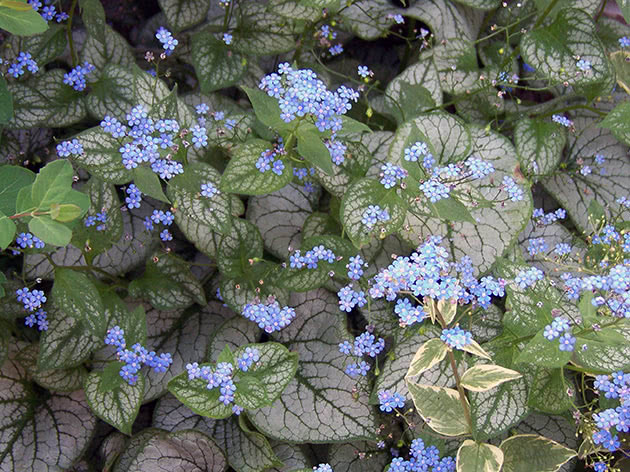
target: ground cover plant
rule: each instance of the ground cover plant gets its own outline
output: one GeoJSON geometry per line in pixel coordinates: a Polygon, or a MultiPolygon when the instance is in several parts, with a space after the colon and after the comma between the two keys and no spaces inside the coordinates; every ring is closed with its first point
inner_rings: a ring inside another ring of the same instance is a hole
{"type": "Polygon", "coordinates": [[[135,2],[0,0],[0,268],[0,471],[334,471],[535,472],[628,470],[630,415],[630,29],[630,5],[598,0],[294,0],[167,0],[135,2]]]}

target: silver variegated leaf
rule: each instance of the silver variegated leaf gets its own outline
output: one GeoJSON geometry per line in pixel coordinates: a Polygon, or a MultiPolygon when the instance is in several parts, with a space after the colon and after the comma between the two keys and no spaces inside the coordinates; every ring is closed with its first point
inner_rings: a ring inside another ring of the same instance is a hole
{"type": "Polygon", "coordinates": [[[276,339],[286,344],[289,349],[299,354],[300,364],[296,375],[273,405],[250,412],[250,417],[255,426],[266,435],[275,439],[296,442],[335,442],[359,439],[374,439],[376,433],[374,412],[368,404],[368,398],[365,392],[365,378],[353,379],[344,373],[344,368],[347,357],[339,352],[338,343],[350,337],[338,311],[337,299],[329,292],[322,289],[292,296],[290,305],[296,308],[297,318],[277,335],[276,339]]]}

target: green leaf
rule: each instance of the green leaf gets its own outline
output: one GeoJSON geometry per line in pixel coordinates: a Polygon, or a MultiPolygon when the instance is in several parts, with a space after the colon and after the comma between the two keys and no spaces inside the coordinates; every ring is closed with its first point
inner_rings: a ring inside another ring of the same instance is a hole
{"type": "Polygon", "coordinates": [[[339,136],[345,136],[360,133],[371,133],[372,131],[370,127],[363,123],[347,116],[348,115],[341,115],[342,129],[336,133],[339,136]]]}
{"type": "Polygon", "coordinates": [[[124,167],[119,149],[121,145],[119,141],[103,131],[101,127],[97,126],[80,133],[77,137],[84,149],[84,153],[79,156],[72,156],[71,160],[79,166],[90,172],[90,174],[110,183],[121,185],[130,182],[133,178],[133,172],[124,167]]]}
{"type": "Polygon", "coordinates": [[[431,368],[445,358],[448,352],[448,346],[438,338],[434,338],[424,343],[419,347],[410,364],[409,368],[405,377],[410,377],[418,375],[431,368]]]}
{"type": "Polygon", "coordinates": [[[542,330],[536,334],[532,340],[528,342],[524,349],[516,359],[516,363],[523,363],[552,368],[557,367],[562,367],[568,363],[572,355],[572,351],[560,351],[558,341],[550,341],[544,338],[542,330]]]}
{"type": "Polygon", "coordinates": [[[51,204],[63,202],[64,197],[70,192],[73,181],[73,169],[71,164],[66,160],[55,160],[48,164],[39,171],[31,188],[32,200],[33,205],[40,210],[44,210],[50,208],[51,204]]]}
{"type": "Polygon", "coordinates": [[[0,124],[6,124],[12,119],[13,115],[13,102],[11,93],[7,86],[6,78],[2,77],[0,79],[0,124]]]}
{"type": "Polygon", "coordinates": [[[250,270],[252,265],[249,261],[254,258],[261,258],[263,255],[263,242],[257,227],[245,220],[239,219],[234,219],[232,229],[229,233],[223,236],[219,244],[217,262],[220,272],[225,276],[232,278],[236,278],[246,274],[250,270]]]}
{"type": "Polygon", "coordinates": [[[568,8],[559,11],[554,20],[548,24],[530,31],[523,35],[520,45],[521,53],[525,62],[535,68],[537,76],[550,81],[552,85],[559,84],[566,82],[576,88],[578,92],[594,97],[602,93],[607,93],[611,90],[614,73],[605,53],[603,46],[595,32],[594,25],[589,15],[583,11],[575,9],[568,8]],[[578,70],[576,57],[589,62],[592,68],[585,73],[578,70]]]}
{"type": "Polygon", "coordinates": [[[0,249],[3,250],[5,249],[13,242],[17,227],[15,223],[7,216],[4,213],[0,212],[0,249]]]}
{"type": "Polygon", "coordinates": [[[377,235],[382,238],[396,231],[402,226],[406,210],[404,202],[397,194],[395,189],[385,189],[379,181],[368,178],[364,178],[353,183],[344,195],[341,203],[340,216],[347,234],[355,246],[359,248],[369,243],[372,236],[377,235]],[[386,221],[378,222],[372,227],[366,226],[362,221],[363,215],[370,205],[378,205],[383,210],[387,210],[390,218],[386,221]]]}
{"type": "Polygon", "coordinates": [[[37,366],[37,362],[39,347],[37,344],[31,344],[20,350],[17,358],[27,372],[38,385],[51,391],[58,392],[72,392],[82,389],[84,380],[87,376],[87,370],[83,366],[67,369],[41,370],[37,366]]]}
{"type": "Polygon", "coordinates": [[[610,130],[615,137],[627,145],[630,145],[630,103],[623,102],[618,104],[615,108],[608,113],[604,119],[599,124],[600,127],[610,130]]]}
{"type": "Polygon", "coordinates": [[[385,111],[393,116],[399,124],[414,118],[426,110],[442,104],[442,90],[440,86],[440,79],[435,68],[427,60],[410,66],[389,83],[387,87],[384,101],[385,111]]]}
{"type": "Polygon", "coordinates": [[[224,472],[227,467],[227,461],[224,454],[209,436],[193,429],[167,434],[162,431],[148,429],[145,437],[136,443],[130,441],[127,448],[118,459],[114,472],[123,472],[133,470],[139,472],[151,472],[161,469],[174,471],[178,470],[211,471],[224,472]]]}
{"type": "Polygon", "coordinates": [[[105,390],[101,389],[101,384],[104,380],[103,372],[92,372],[85,381],[84,388],[87,401],[94,414],[127,435],[131,435],[131,429],[139,410],[142,401],[144,388],[144,376],[139,374],[137,383],[130,386],[127,382],[123,381],[115,388],[111,390],[105,390]]]}
{"type": "Polygon", "coordinates": [[[236,51],[244,54],[256,56],[264,55],[279,54],[293,50],[295,46],[295,39],[292,33],[290,23],[267,9],[266,5],[255,3],[243,3],[241,7],[238,27],[234,30],[231,48],[236,51]]]}
{"type": "Polygon", "coordinates": [[[236,84],[243,76],[247,69],[247,60],[242,55],[235,53],[222,41],[216,39],[214,35],[209,33],[201,32],[194,35],[192,39],[192,59],[202,92],[207,94],[226,87],[236,84]]]}
{"type": "Polygon", "coordinates": [[[468,390],[479,392],[485,391],[495,387],[505,382],[523,377],[519,372],[496,365],[488,364],[477,364],[466,371],[461,378],[461,385],[468,390]]]}
{"type": "Polygon", "coordinates": [[[300,362],[296,375],[273,405],[249,412],[248,415],[258,430],[269,437],[292,442],[335,442],[375,438],[376,418],[365,393],[367,386],[365,378],[353,379],[344,373],[347,357],[339,352],[338,344],[345,339],[351,339],[342,317],[338,317],[338,303],[335,295],[322,289],[302,294],[295,294],[289,304],[295,308],[297,316],[289,326],[274,334],[274,340],[281,342],[300,356],[300,362]]]}
{"type": "Polygon", "coordinates": [[[76,219],[81,216],[84,212],[78,205],[72,204],[51,204],[51,211],[50,215],[53,220],[58,221],[63,223],[72,221],[76,219]]]}
{"type": "Polygon", "coordinates": [[[256,117],[265,125],[278,132],[283,133],[289,131],[291,128],[288,123],[284,122],[280,117],[280,110],[277,99],[270,96],[266,93],[260,90],[243,86],[242,89],[244,90],[252,104],[256,117]]]}
{"type": "Polygon", "coordinates": [[[567,141],[566,132],[562,126],[553,122],[523,118],[517,122],[514,132],[515,146],[522,170],[529,175],[549,175],[556,169],[562,158],[562,151],[567,141]]]}
{"type": "Polygon", "coordinates": [[[16,211],[16,203],[18,194],[21,189],[33,183],[35,179],[35,174],[31,171],[23,167],[10,165],[2,165],[0,168],[0,181],[4,182],[0,190],[0,211],[8,216],[12,216],[16,211]]]}
{"type": "Polygon", "coordinates": [[[545,413],[557,415],[565,412],[571,409],[574,403],[574,399],[568,395],[567,385],[569,385],[570,380],[561,378],[564,374],[562,369],[531,368],[530,372],[532,373],[532,378],[528,401],[528,406],[534,409],[545,413]]]}
{"type": "Polygon", "coordinates": [[[52,220],[48,215],[33,217],[28,224],[29,231],[46,243],[57,246],[65,246],[69,244],[72,236],[72,230],[63,224],[52,220]]]}
{"type": "Polygon", "coordinates": [[[282,175],[278,175],[270,170],[263,173],[256,168],[256,162],[262,153],[272,148],[271,142],[259,140],[252,140],[236,147],[233,152],[229,162],[221,178],[221,183],[220,187],[222,191],[246,195],[264,195],[280,189],[293,180],[293,167],[290,160],[281,158],[285,166],[282,175]]]}
{"type": "Polygon", "coordinates": [[[333,165],[330,152],[324,144],[320,135],[317,131],[298,128],[297,137],[298,135],[298,141],[297,150],[301,157],[330,175],[333,173],[333,165]]]}
{"type": "Polygon", "coordinates": [[[231,200],[227,194],[219,193],[211,198],[201,197],[201,184],[210,183],[217,187],[219,186],[220,175],[214,168],[207,164],[199,162],[186,166],[184,173],[176,176],[170,180],[167,190],[167,195],[177,210],[175,214],[176,222],[178,213],[183,213],[188,217],[217,231],[224,234],[228,232],[231,225],[231,200]]]}
{"type": "Polygon", "coordinates": [[[126,364],[121,362],[113,361],[107,363],[105,368],[100,373],[93,372],[98,375],[97,391],[102,394],[110,392],[120,387],[123,383],[127,383],[120,375],[120,371],[126,364]]]}
{"type": "Polygon", "coordinates": [[[33,384],[28,377],[21,362],[17,358],[17,349],[12,349],[8,360],[4,362],[0,371],[0,378],[4,391],[4,397],[0,409],[0,414],[11,420],[4,422],[0,428],[0,470],[38,470],[42,465],[49,470],[66,470],[72,468],[74,464],[84,453],[95,431],[97,420],[91,413],[85,399],[83,391],[79,390],[69,393],[46,392],[45,396],[38,395],[40,389],[33,384]]]}
{"type": "Polygon", "coordinates": [[[455,389],[419,384],[407,380],[407,386],[416,408],[419,414],[431,429],[440,434],[447,436],[458,436],[470,433],[469,425],[466,421],[466,415],[462,404],[460,400],[459,394],[455,389]]]}
{"type": "MultiPolygon", "coordinates": [[[[609,58],[615,70],[616,80],[617,84],[627,93],[630,94],[630,54],[626,51],[617,51],[610,54],[609,58]]],[[[614,39],[616,48],[618,44],[617,41],[618,36],[614,35],[614,39]]],[[[611,19],[612,25],[619,25],[619,23],[611,19]]]]}
{"type": "Polygon", "coordinates": [[[63,128],[74,124],[85,118],[87,112],[83,95],[74,90],[71,86],[63,83],[63,77],[66,71],[62,69],[53,69],[35,77],[27,83],[20,82],[8,84],[12,93],[14,102],[14,115],[8,126],[14,128],[50,127],[63,128]]]}
{"type": "Polygon", "coordinates": [[[1,28],[13,34],[21,36],[29,36],[44,32],[48,29],[48,23],[43,19],[41,15],[31,8],[23,10],[14,9],[7,6],[0,6],[0,28],[1,28]]]}
{"type": "Polygon", "coordinates": [[[142,193],[163,202],[170,204],[170,202],[167,198],[162,189],[162,186],[159,177],[149,167],[136,167],[133,171],[133,175],[134,183],[142,193]]]}
{"type": "Polygon", "coordinates": [[[169,26],[175,33],[195,25],[205,20],[209,7],[209,3],[204,0],[159,0],[159,4],[166,17],[169,26]]]}
{"type": "Polygon", "coordinates": [[[625,370],[630,368],[630,346],[629,342],[630,338],[630,325],[625,319],[620,321],[617,325],[605,328],[597,332],[580,334],[580,333],[575,334],[576,340],[573,362],[577,365],[597,373],[610,372],[617,370],[625,370]]]}
{"type": "Polygon", "coordinates": [[[43,332],[40,342],[40,347],[38,361],[38,369],[43,370],[70,368],[79,365],[87,359],[93,351],[103,347],[103,337],[98,337],[92,334],[84,323],[55,309],[48,308],[49,329],[43,332]]]}
{"type": "Polygon", "coordinates": [[[483,392],[469,392],[470,409],[473,423],[473,436],[477,441],[481,441],[496,437],[524,419],[530,413],[527,404],[527,383],[524,377],[516,380],[502,384],[490,390],[483,392]]]}
{"type": "Polygon", "coordinates": [[[480,443],[470,440],[465,440],[459,448],[457,452],[456,462],[457,466],[457,472],[500,472],[504,459],[503,451],[499,448],[490,444],[480,443]]]}
{"type": "Polygon", "coordinates": [[[104,337],[106,329],[106,320],[103,316],[104,310],[100,295],[96,287],[86,275],[75,270],[62,268],[57,268],[55,271],[55,278],[52,293],[53,300],[56,306],[65,314],[83,322],[92,334],[98,337],[104,337]]]}
{"type": "Polygon", "coordinates": [[[531,434],[523,434],[510,437],[502,442],[500,447],[504,454],[504,461],[503,468],[504,472],[528,472],[535,470],[538,472],[555,472],[559,470],[561,466],[577,455],[576,452],[544,437],[531,434]]]}
{"type": "Polygon", "coordinates": [[[442,220],[466,222],[472,224],[476,224],[475,220],[466,206],[455,196],[451,194],[448,198],[439,200],[436,202],[427,202],[427,203],[431,209],[434,216],[442,220]]]}
{"type": "Polygon", "coordinates": [[[185,308],[196,302],[202,306],[207,304],[204,291],[198,279],[193,275],[187,262],[171,254],[165,254],[160,251],[147,260],[145,272],[142,277],[133,280],[129,286],[130,294],[134,297],[147,299],[151,305],[158,309],[169,310],[180,308],[185,308]]]}

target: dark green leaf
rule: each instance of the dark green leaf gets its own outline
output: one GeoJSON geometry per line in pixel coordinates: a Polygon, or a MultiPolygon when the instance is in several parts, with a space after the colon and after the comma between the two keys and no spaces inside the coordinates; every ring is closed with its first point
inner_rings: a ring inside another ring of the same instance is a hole
{"type": "Polygon", "coordinates": [[[299,155],[331,176],[333,172],[333,165],[330,152],[323,142],[322,139],[317,131],[308,129],[298,128],[298,143],[297,147],[299,155]]]}
{"type": "Polygon", "coordinates": [[[0,249],[3,250],[12,243],[17,229],[15,223],[10,219],[4,213],[0,212],[0,249]]]}
{"type": "Polygon", "coordinates": [[[243,88],[251,102],[256,116],[262,123],[278,132],[282,133],[291,130],[290,126],[280,118],[280,110],[277,99],[270,96],[266,93],[258,89],[251,88],[243,86],[243,88]]]}
{"type": "Polygon", "coordinates": [[[26,10],[17,10],[4,6],[0,6],[0,28],[4,29],[13,34],[21,36],[29,36],[41,33],[48,29],[48,25],[41,15],[31,8],[26,10]]]}
{"type": "Polygon", "coordinates": [[[20,189],[31,184],[35,179],[35,174],[31,171],[23,167],[8,165],[2,165],[0,168],[0,182],[4,183],[0,189],[0,211],[5,214],[10,216],[15,214],[17,197],[20,189]]]}
{"type": "Polygon", "coordinates": [[[170,203],[163,191],[159,177],[150,168],[141,166],[133,169],[133,175],[134,183],[142,193],[163,202],[170,204],[170,203]]]}
{"type": "Polygon", "coordinates": [[[0,79],[0,124],[5,124],[9,122],[13,116],[13,102],[11,93],[7,86],[6,79],[2,76],[0,79]]]}

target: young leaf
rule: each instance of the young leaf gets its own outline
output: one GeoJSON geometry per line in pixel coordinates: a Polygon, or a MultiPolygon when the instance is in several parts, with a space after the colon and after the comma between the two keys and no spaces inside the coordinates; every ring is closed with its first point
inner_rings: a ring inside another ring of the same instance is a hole
{"type": "Polygon", "coordinates": [[[461,385],[465,388],[472,391],[480,392],[488,390],[508,381],[522,377],[521,373],[497,365],[485,364],[477,364],[466,371],[461,378],[461,385]]]}
{"type": "Polygon", "coordinates": [[[556,472],[564,464],[577,455],[575,451],[544,437],[531,434],[523,434],[508,438],[501,443],[500,448],[504,454],[503,472],[528,472],[535,470],[538,472],[556,472]]]}
{"type": "Polygon", "coordinates": [[[559,164],[562,158],[562,151],[567,141],[566,132],[559,123],[523,118],[517,122],[514,132],[514,137],[516,150],[522,170],[529,175],[547,175],[552,173],[559,164]]]}
{"type": "Polygon", "coordinates": [[[147,167],[141,167],[143,166],[133,169],[133,175],[134,183],[142,193],[163,202],[170,204],[170,202],[167,198],[162,189],[161,183],[157,174],[147,167]]]}
{"type": "Polygon", "coordinates": [[[424,343],[419,347],[410,364],[409,368],[405,377],[412,377],[418,375],[434,366],[445,358],[448,352],[448,346],[438,338],[434,338],[424,343]]]}
{"type": "Polygon", "coordinates": [[[280,189],[293,180],[293,168],[291,160],[280,158],[285,166],[281,176],[270,170],[263,173],[256,167],[256,163],[262,153],[272,148],[271,143],[261,140],[250,140],[234,149],[229,162],[222,176],[220,187],[222,191],[246,195],[264,195],[280,189]]]}
{"type": "Polygon", "coordinates": [[[319,133],[313,130],[305,130],[298,127],[298,143],[297,147],[299,155],[312,164],[321,169],[329,175],[333,174],[333,165],[330,152],[327,147],[323,143],[319,133]]]}
{"type": "Polygon", "coordinates": [[[469,344],[465,345],[462,349],[464,351],[488,360],[492,360],[490,356],[476,341],[472,340],[469,344]]]}
{"type": "Polygon", "coordinates": [[[242,89],[244,90],[253,106],[256,117],[265,125],[282,134],[293,128],[280,118],[280,110],[277,99],[270,96],[266,93],[260,90],[243,86],[242,89]]]}
{"type": "Polygon", "coordinates": [[[13,34],[21,36],[31,36],[48,30],[48,24],[42,17],[42,16],[33,9],[17,9],[6,6],[0,6],[0,28],[1,28],[13,34]]]}
{"type": "Polygon", "coordinates": [[[21,189],[33,183],[36,176],[33,172],[23,167],[10,165],[2,165],[0,168],[0,180],[4,183],[0,191],[0,211],[9,217],[16,213],[16,203],[18,194],[21,189]]]}
{"type": "Polygon", "coordinates": [[[16,226],[14,222],[10,219],[4,213],[0,212],[0,249],[3,250],[13,242],[16,231],[16,226]]]}
{"type": "Polygon", "coordinates": [[[28,224],[29,231],[46,243],[57,246],[65,246],[69,244],[72,236],[72,230],[63,224],[52,220],[48,215],[33,217],[28,224]]]}
{"type": "Polygon", "coordinates": [[[457,472],[500,472],[504,459],[503,451],[499,448],[490,444],[480,443],[470,440],[465,440],[459,448],[457,452],[456,465],[457,463],[457,472]]]}
{"type": "Polygon", "coordinates": [[[458,436],[470,433],[470,428],[466,420],[466,415],[457,391],[453,389],[420,384],[407,380],[407,386],[416,408],[418,412],[431,429],[440,434],[447,436],[458,436]]]}
{"type": "Polygon", "coordinates": [[[84,386],[86,398],[89,405],[92,410],[97,416],[127,435],[131,435],[131,429],[139,410],[142,401],[144,388],[144,376],[139,373],[136,385],[130,385],[123,380],[115,389],[103,391],[100,386],[103,381],[103,372],[92,372],[87,378],[84,386]]]}

